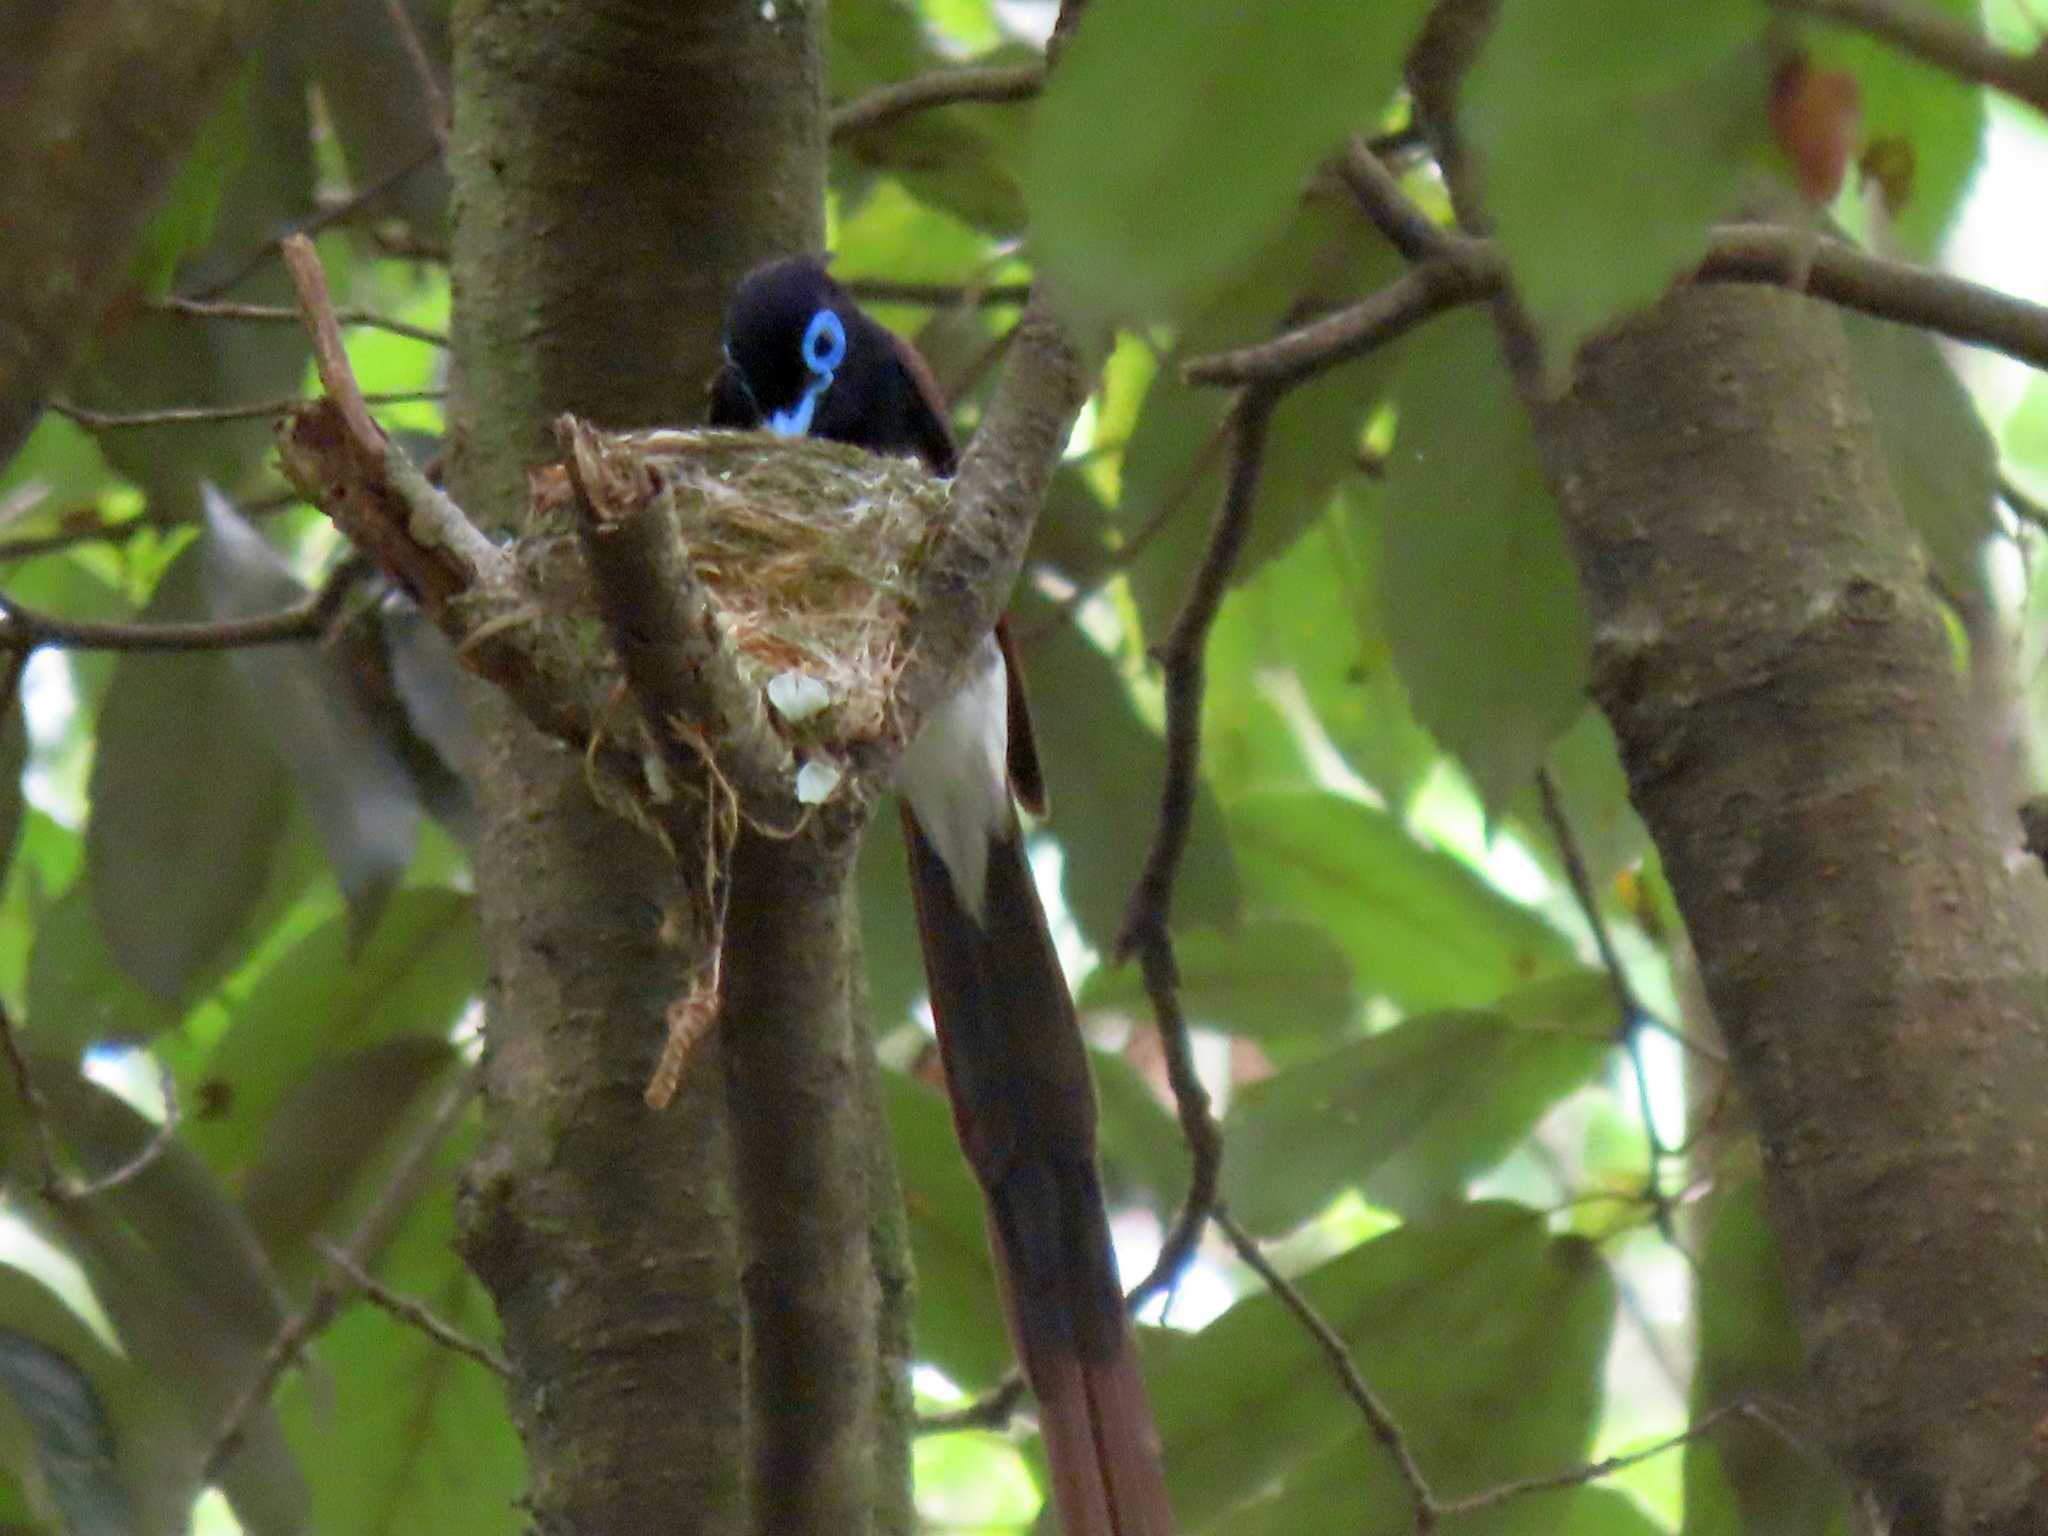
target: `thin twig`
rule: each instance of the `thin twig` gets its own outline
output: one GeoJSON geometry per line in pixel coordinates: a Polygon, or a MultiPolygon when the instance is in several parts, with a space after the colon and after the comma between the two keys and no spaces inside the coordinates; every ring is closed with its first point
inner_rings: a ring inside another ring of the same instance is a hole
{"type": "Polygon", "coordinates": [[[437,142],[431,143],[372,182],[332,205],[322,207],[256,248],[228,274],[187,295],[202,300],[218,298],[280,252],[283,241],[293,235],[309,236],[349,217],[395,188],[411,175],[441,158],[442,146],[437,142]]]}
{"type": "Polygon", "coordinates": [[[1293,1315],[1321,1349],[1346,1396],[1357,1406],[1375,1440],[1388,1452],[1408,1492],[1414,1515],[1413,1527],[1418,1536],[1426,1536],[1435,1528],[1442,1507],[1390,1410],[1362,1376],[1343,1338],[1319,1315],[1304,1295],[1275,1269],[1254,1240],[1236,1222],[1227,1209],[1220,1206],[1214,1212],[1214,1222],[1241,1259],[1293,1315]]]}
{"type": "Polygon", "coordinates": [[[1007,103],[1031,99],[1042,89],[1046,70],[1040,63],[1017,66],[972,66],[937,71],[881,87],[833,109],[828,118],[828,134],[832,142],[877,128],[920,111],[961,103],[1007,103]]]}
{"type": "Polygon", "coordinates": [[[1683,1446],[1712,1432],[1720,1423],[1733,1416],[1756,1417],[1748,1400],[1738,1400],[1707,1411],[1687,1428],[1640,1450],[1615,1455],[1564,1472],[1503,1482],[1473,1494],[1441,1502],[1437,1507],[1440,1517],[1453,1518],[1482,1512],[1522,1496],[1580,1487],[1683,1446]]]}
{"type": "Polygon", "coordinates": [[[1419,263],[1445,253],[1450,236],[1401,189],[1398,179],[1361,136],[1352,135],[1336,159],[1336,170],[1373,223],[1404,258],[1419,263]]]}
{"type": "MultiPolygon", "coordinates": [[[[0,1049],[4,1049],[17,1095],[21,1102],[38,1158],[41,1192],[50,1197],[63,1187],[59,1167],[59,1154],[55,1135],[49,1121],[48,1105],[33,1077],[32,1070],[9,1012],[0,1003],[0,1049]]],[[[28,655],[26,650],[14,654],[10,668],[17,680],[28,655]]]]}
{"type": "Polygon", "coordinates": [[[1957,78],[1991,87],[2048,113],[2048,40],[2027,54],[2010,52],[1993,44],[1973,16],[1969,21],[1915,0],[1772,0],[1779,8],[1864,32],[1957,78]]]}
{"type": "Polygon", "coordinates": [[[1190,1188],[1153,1268],[1133,1294],[1145,1297],[1171,1287],[1195,1250],[1218,1198],[1223,1147],[1210,1099],[1195,1068],[1189,1028],[1179,998],[1179,980],[1170,930],[1172,894],[1191,831],[1198,781],[1206,638],[1248,534],[1277,392],[1254,387],[1234,407],[1234,443],[1228,480],[1203,559],[1159,656],[1164,670],[1166,755],[1158,817],[1151,849],[1130,898],[1115,952],[1122,960],[1137,955],[1162,1041],[1169,1085],[1190,1157],[1190,1188]]]}
{"type": "MultiPolygon", "coordinates": [[[[1935,270],[1878,257],[1845,244],[1772,225],[1729,225],[1713,230],[1708,254],[1688,280],[1699,282],[1757,282],[1801,291],[1834,305],[2000,352],[2036,368],[2048,369],[2048,308],[1935,270]]],[[[1504,258],[1492,243],[1448,235],[1444,254],[1422,262],[1375,294],[1267,342],[1189,360],[1182,373],[1192,383],[1237,387],[1259,379],[1288,386],[1391,342],[1437,314],[1499,294],[1509,278],[1504,258]]]]}
{"type": "MultiPolygon", "coordinates": [[[[172,314],[199,319],[299,325],[302,319],[300,311],[289,306],[195,299],[174,295],[148,300],[150,306],[172,314]]],[[[450,345],[448,334],[360,309],[336,310],[336,318],[344,326],[375,329],[442,348],[450,345]]]]}
{"type": "Polygon", "coordinates": [[[2048,533],[2048,506],[2025,492],[2007,475],[2000,475],[1997,484],[1997,495],[2018,518],[2044,533],[2048,533]]]}
{"type": "Polygon", "coordinates": [[[1026,1385],[1020,1373],[1013,1372],[987,1394],[957,1408],[918,1417],[914,1428],[918,1435],[980,1429],[1000,1432],[1010,1425],[1025,1395],[1026,1385]]]}
{"type": "Polygon", "coordinates": [[[385,0],[385,6],[409,59],[428,107],[430,124],[440,152],[445,154],[448,147],[452,123],[447,96],[435,74],[428,52],[405,5],[405,0],[385,0]]]}
{"type": "Polygon", "coordinates": [[[222,650],[320,639],[356,584],[371,573],[375,566],[364,556],[351,556],[332,568],[320,587],[295,606],[272,614],[226,620],[132,624],[70,620],[33,610],[0,592],[0,646],[22,653],[44,645],[59,649],[129,652],[222,650]]]}
{"type": "Polygon", "coordinates": [[[312,1244],[324,1260],[338,1270],[366,1299],[447,1349],[483,1365],[501,1378],[509,1378],[512,1370],[504,1357],[455,1328],[418,1300],[396,1293],[376,1278],[363,1264],[326,1237],[315,1235],[312,1244]]]}
{"type": "MultiPolygon", "coordinates": [[[[452,1086],[394,1165],[382,1189],[340,1250],[359,1265],[389,1239],[422,1185],[440,1146],[459,1121],[481,1082],[481,1065],[471,1065],[452,1086]]],[[[330,1277],[315,1285],[302,1308],[289,1317],[274,1336],[256,1372],[223,1417],[204,1465],[201,1483],[213,1483],[245,1434],[249,1421],[269,1399],[278,1381],[310,1341],[333,1322],[344,1290],[330,1277]]]]}
{"type": "MultiPolygon", "coordinates": [[[[47,408],[89,430],[108,430],[283,417],[309,403],[305,397],[291,396],[265,401],[233,405],[172,407],[128,412],[99,410],[56,399],[45,401],[47,408]]],[[[364,404],[379,406],[445,400],[446,390],[431,389],[363,395],[364,404]]]]}
{"type": "Polygon", "coordinates": [[[142,1146],[130,1157],[105,1173],[89,1179],[67,1179],[45,1193],[54,1201],[82,1201],[120,1187],[142,1175],[167,1152],[175,1139],[182,1117],[174,1076],[168,1068],[159,1066],[160,1089],[164,1104],[164,1114],[142,1146]]]}
{"type": "Polygon", "coordinates": [[[1573,896],[1589,929],[1617,1009],[1618,1039],[1629,1057],[1650,1157],[1643,1196],[1651,1205],[1656,1226],[1667,1242],[1679,1247],[1670,1199],[1663,1187],[1663,1167],[1673,1153],[1663,1142],[1655,1121],[1646,1062],[1641,1055],[1640,1030],[1653,1017],[1638,996],[1614,944],[1581,849],[1551,772],[1544,766],[1535,775],[1542,814],[1558,850],[1573,896]]]}

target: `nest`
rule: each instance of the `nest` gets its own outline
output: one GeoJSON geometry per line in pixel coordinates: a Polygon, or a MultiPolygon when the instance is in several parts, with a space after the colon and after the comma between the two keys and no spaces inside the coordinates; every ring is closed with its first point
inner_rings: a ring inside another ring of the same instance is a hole
{"type": "MultiPolygon", "coordinates": [[[[747,681],[763,690],[785,735],[809,748],[843,749],[862,743],[895,740],[895,686],[908,657],[907,631],[915,606],[915,577],[947,517],[945,491],[916,465],[833,443],[807,442],[780,453],[762,453],[758,436],[655,431],[608,438],[608,449],[630,453],[674,503],[683,554],[703,584],[747,681]]],[[[567,528],[575,495],[561,466],[550,466],[535,477],[533,508],[542,525],[567,528]]]]}

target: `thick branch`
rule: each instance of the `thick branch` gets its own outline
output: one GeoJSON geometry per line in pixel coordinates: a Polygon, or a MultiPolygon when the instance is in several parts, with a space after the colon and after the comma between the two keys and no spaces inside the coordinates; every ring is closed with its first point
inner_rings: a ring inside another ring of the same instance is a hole
{"type": "Polygon", "coordinates": [[[909,662],[899,683],[896,697],[905,721],[914,725],[951,686],[954,670],[993,625],[1007,603],[1051,479],[1093,378],[1089,365],[1042,300],[1034,299],[1022,318],[988,412],[953,483],[950,520],[919,571],[909,662]]]}

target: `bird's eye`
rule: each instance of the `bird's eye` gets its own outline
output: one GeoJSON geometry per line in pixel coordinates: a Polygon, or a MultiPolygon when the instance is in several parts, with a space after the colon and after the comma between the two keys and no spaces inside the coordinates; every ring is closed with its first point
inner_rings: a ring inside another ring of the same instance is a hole
{"type": "Polygon", "coordinates": [[[837,368],[844,359],[847,346],[845,328],[839,316],[829,308],[818,310],[811,320],[803,337],[802,348],[805,363],[815,373],[828,373],[837,368]]]}

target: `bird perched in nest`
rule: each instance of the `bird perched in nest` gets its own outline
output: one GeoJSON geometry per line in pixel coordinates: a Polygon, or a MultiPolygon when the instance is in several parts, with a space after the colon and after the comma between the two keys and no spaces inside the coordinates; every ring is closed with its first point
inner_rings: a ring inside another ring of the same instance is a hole
{"type": "MultiPolygon", "coordinates": [[[[1013,1337],[1027,1379],[1037,1397],[1058,1517],[1066,1536],[1170,1536],[1172,1527],[1154,1427],[1119,1284],[1096,1161],[1096,1108],[1085,1047],[1024,849],[1017,804],[1043,814],[1043,785],[1017,663],[1001,626],[968,657],[955,690],[930,716],[904,754],[897,778],[917,916],[941,1055],[960,1141],[986,1197],[990,1233],[1013,1337]]],[[[865,314],[816,260],[772,261],[744,277],[727,308],[724,367],[713,384],[710,425],[824,437],[884,454],[913,456],[941,478],[954,473],[958,453],[931,370],[912,347],[865,314]]]]}

